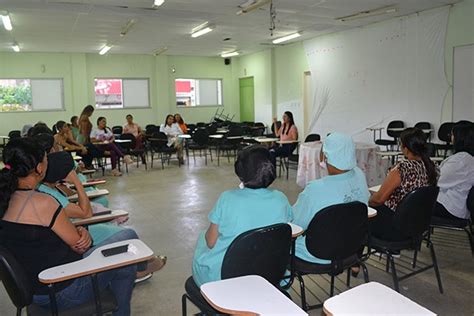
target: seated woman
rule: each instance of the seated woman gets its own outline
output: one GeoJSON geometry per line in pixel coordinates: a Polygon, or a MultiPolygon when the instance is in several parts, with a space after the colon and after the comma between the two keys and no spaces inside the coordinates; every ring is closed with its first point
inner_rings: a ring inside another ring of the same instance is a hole
{"type": "Polygon", "coordinates": [[[434,216],[452,219],[468,219],[472,216],[467,208],[466,202],[469,192],[474,185],[474,124],[460,124],[454,126],[452,133],[452,141],[454,150],[454,154],[442,162],[440,166],[440,176],[438,180],[438,186],[440,190],[436,204],[433,213],[434,216]]]}
{"type": "MultiPolygon", "coordinates": [[[[275,130],[275,136],[281,139],[279,140],[285,142],[298,141],[298,131],[296,125],[294,124],[294,120],[292,112],[286,111],[283,115],[283,121],[281,127],[278,127],[277,118],[273,119],[275,130]]],[[[297,145],[296,143],[289,143],[285,144],[280,144],[273,147],[270,151],[272,157],[272,161],[276,164],[276,157],[288,157],[295,149],[297,145]]]]}
{"type": "Polygon", "coordinates": [[[65,150],[67,149],[71,151],[80,151],[81,155],[83,156],[87,155],[87,150],[85,146],[75,141],[73,138],[71,130],[67,124],[63,121],[59,121],[55,124],[57,132],[54,136],[56,143],[60,145],[65,150]]]}
{"type": "Polygon", "coordinates": [[[90,138],[92,143],[99,143],[98,148],[103,151],[108,151],[110,154],[112,169],[112,176],[121,176],[121,174],[117,167],[118,158],[123,157],[125,163],[129,164],[133,163],[133,162],[129,155],[124,155],[120,148],[114,143],[115,138],[112,132],[106,125],[107,122],[105,117],[99,117],[97,120],[97,127],[91,131],[90,138]]]}
{"type": "Polygon", "coordinates": [[[168,139],[167,146],[176,148],[179,161],[182,163],[184,162],[183,153],[183,147],[182,143],[177,136],[183,134],[183,132],[175,121],[173,115],[169,114],[166,118],[165,123],[160,126],[160,131],[167,135],[168,139]]]}
{"type": "MultiPolygon", "coordinates": [[[[90,253],[91,239],[86,229],[82,227],[76,227],[70,222],[60,204],[49,195],[35,191],[47,171],[47,158],[43,149],[29,138],[11,140],[5,148],[3,153],[5,166],[0,172],[0,243],[13,254],[25,270],[28,278],[33,285],[33,302],[45,307],[49,307],[49,298],[47,286],[39,282],[37,277],[39,273],[45,269],[81,259],[86,252],[90,253]]],[[[100,289],[110,287],[117,299],[118,309],[113,315],[131,315],[130,302],[137,270],[136,264],[129,266],[101,273],[98,279],[100,289]]],[[[93,299],[92,283],[91,278],[86,277],[60,283],[55,287],[57,304],[60,310],[82,304],[93,299]]]]}
{"type": "Polygon", "coordinates": [[[69,125],[72,135],[73,138],[76,142],[80,133],[78,121],[78,116],[72,116],[70,120],[70,124],[69,125]]]}
{"type": "MultiPolygon", "coordinates": [[[[143,143],[144,141],[144,134],[142,129],[138,124],[133,122],[133,116],[129,113],[126,117],[127,122],[128,123],[123,126],[123,134],[131,134],[135,137],[136,141],[136,144],[135,149],[138,150],[142,150],[144,147],[143,143]]],[[[145,155],[143,154],[141,158],[143,163],[145,163],[145,155]]]]}
{"type": "MultiPolygon", "coordinates": [[[[336,204],[358,201],[367,204],[369,199],[369,193],[365,176],[361,169],[357,167],[356,160],[355,144],[350,136],[337,132],[333,132],[327,137],[321,150],[320,157],[321,165],[327,168],[328,176],[309,182],[302,193],[299,194],[297,201],[293,206],[294,223],[306,230],[314,216],[324,208],[336,204]]],[[[306,247],[306,236],[301,236],[296,241],[296,256],[301,259],[310,262],[329,265],[330,261],[320,259],[315,257],[309,253],[306,247]]]]}
{"type": "Polygon", "coordinates": [[[402,237],[400,233],[392,224],[394,213],[398,205],[405,196],[412,191],[421,187],[436,185],[437,179],[437,174],[435,166],[429,157],[426,141],[426,136],[420,129],[414,128],[407,128],[400,134],[401,150],[405,158],[394,166],[388,174],[378,192],[372,194],[369,200],[369,205],[378,210],[377,215],[369,222],[371,234],[382,239],[392,241],[400,240],[402,237]]]}
{"type": "Polygon", "coordinates": [[[286,196],[278,190],[267,189],[276,177],[275,166],[271,163],[268,151],[265,147],[256,145],[243,149],[238,155],[235,165],[235,173],[243,184],[243,188],[227,191],[221,194],[213,209],[209,215],[210,225],[206,232],[201,234],[198,240],[193,261],[193,278],[198,286],[208,282],[221,279],[221,267],[226,250],[237,236],[244,232],[257,228],[279,223],[286,223],[290,221],[292,216],[291,207],[286,196]]]}
{"type": "Polygon", "coordinates": [[[175,121],[178,125],[182,132],[182,133],[187,134],[188,132],[187,126],[184,122],[183,118],[182,117],[179,113],[177,113],[174,115],[174,119],[175,121]]]}

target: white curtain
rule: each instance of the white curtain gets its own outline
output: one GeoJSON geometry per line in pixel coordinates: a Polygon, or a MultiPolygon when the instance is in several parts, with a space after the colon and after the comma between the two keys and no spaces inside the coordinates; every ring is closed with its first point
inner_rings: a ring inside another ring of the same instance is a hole
{"type": "Polygon", "coordinates": [[[312,75],[314,96],[311,117],[310,131],[324,136],[331,131],[338,131],[348,133],[357,141],[372,142],[372,133],[365,128],[378,126],[385,127],[392,120],[403,120],[406,126],[412,126],[419,121],[429,121],[436,130],[440,126],[442,104],[448,90],[444,67],[444,50],[449,8],[445,7],[371,25],[362,28],[337,33],[305,41],[304,46],[312,75]]]}

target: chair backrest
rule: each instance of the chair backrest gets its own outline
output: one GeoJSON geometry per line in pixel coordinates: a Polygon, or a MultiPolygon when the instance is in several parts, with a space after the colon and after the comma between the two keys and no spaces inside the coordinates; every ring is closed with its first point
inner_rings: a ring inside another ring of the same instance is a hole
{"type": "Polygon", "coordinates": [[[435,144],[431,143],[427,143],[426,146],[427,144],[427,151],[429,155],[429,157],[435,157],[436,155],[436,148],[435,144]]]}
{"type": "Polygon", "coordinates": [[[395,128],[404,128],[404,122],[399,120],[389,122],[387,128],[387,134],[391,137],[400,137],[398,136],[402,133],[398,131],[392,131],[388,129],[395,128]]]}
{"type": "Polygon", "coordinates": [[[393,225],[399,230],[403,237],[408,238],[415,238],[420,237],[423,233],[429,229],[433,209],[439,192],[439,188],[435,186],[429,186],[416,189],[405,196],[396,208],[393,220],[393,225]]]}
{"type": "Polygon", "coordinates": [[[148,124],[150,125],[146,125],[145,132],[148,135],[152,135],[158,132],[159,132],[159,127],[153,124],[148,124]]]}
{"type": "Polygon", "coordinates": [[[257,122],[253,125],[256,127],[260,127],[265,128],[265,124],[262,122],[257,122]]]}
{"type": "Polygon", "coordinates": [[[166,146],[167,146],[168,138],[166,134],[158,131],[153,133],[151,138],[155,140],[150,140],[150,143],[153,150],[160,150],[166,146]]]}
{"type": "Polygon", "coordinates": [[[214,124],[212,124],[208,126],[207,125],[206,129],[209,135],[213,135],[217,133],[217,126],[214,124]]]}
{"type": "Polygon", "coordinates": [[[126,134],[121,134],[120,137],[121,140],[129,140],[132,142],[124,143],[120,143],[120,147],[121,147],[125,149],[134,149],[136,146],[136,139],[134,135],[133,134],[125,133],[126,134]]]}
{"type": "Polygon", "coordinates": [[[193,141],[199,145],[199,146],[203,146],[208,145],[209,141],[209,134],[207,130],[205,129],[197,129],[192,136],[193,141]]]}
{"type": "Polygon", "coordinates": [[[221,272],[221,278],[224,279],[247,275],[257,275],[261,276],[277,287],[284,274],[290,257],[291,239],[291,227],[287,224],[282,223],[255,229],[245,232],[236,237],[227,250],[223,260],[221,272]]]}
{"type": "Polygon", "coordinates": [[[13,130],[9,132],[8,135],[10,139],[11,140],[17,138],[21,138],[21,131],[19,130],[13,130]]]}
{"type": "Polygon", "coordinates": [[[243,134],[243,128],[241,126],[235,125],[233,125],[229,127],[229,132],[225,135],[228,136],[242,136],[243,134]]]}
{"type": "Polygon", "coordinates": [[[121,126],[113,126],[112,129],[112,133],[116,135],[118,135],[122,134],[123,130],[123,127],[121,126]]]}
{"type": "Polygon", "coordinates": [[[197,128],[203,128],[207,126],[207,124],[203,122],[199,122],[197,123],[196,124],[197,128]]]}
{"type": "Polygon", "coordinates": [[[321,259],[336,261],[343,260],[357,253],[364,243],[368,230],[368,216],[367,205],[358,201],[333,205],[325,208],[316,213],[310,223],[306,232],[306,246],[308,250],[312,255],[321,259]]]}
{"type": "Polygon", "coordinates": [[[197,127],[196,124],[192,124],[193,123],[189,124],[186,124],[188,130],[188,134],[192,134],[197,127]]]}
{"type": "Polygon", "coordinates": [[[468,210],[471,212],[471,217],[474,212],[474,185],[470,190],[466,201],[468,210]]]}
{"type": "Polygon", "coordinates": [[[265,129],[265,127],[258,127],[260,128],[256,128],[252,129],[251,134],[252,137],[256,137],[263,136],[265,129]]]}
{"type": "Polygon", "coordinates": [[[442,141],[446,142],[446,143],[450,144],[451,140],[451,134],[454,123],[450,122],[445,122],[440,125],[438,132],[438,138],[442,141]]]}
{"type": "MultiPolygon", "coordinates": [[[[276,135],[274,134],[276,134],[276,130],[275,123],[272,123],[271,130],[272,134],[276,135]]],[[[282,121],[277,121],[276,124],[277,127],[280,128],[281,128],[282,123],[280,122],[282,121]]]]}
{"type": "Polygon", "coordinates": [[[33,290],[32,285],[23,268],[9,251],[3,247],[0,246],[0,278],[11,300],[16,307],[20,309],[29,305],[32,303],[33,290]]]}
{"type": "Polygon", "coordinates": [[[305,138],[305,142],[309,142],[320,141],[321,139],[320,135],[318,134],[310,134],[305,138]]]}

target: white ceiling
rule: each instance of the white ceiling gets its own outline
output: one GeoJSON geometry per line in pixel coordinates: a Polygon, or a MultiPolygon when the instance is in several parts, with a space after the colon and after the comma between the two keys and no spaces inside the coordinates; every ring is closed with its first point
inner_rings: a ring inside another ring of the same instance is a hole
{"type": "Polygon", "coordinates": [[[0,25],[0,51],[12,51],[11,43],[17,40],[23,52],[77,52],[96,53],[107,43],[115,44],[110,53],[143,53],[150,54],[164,46],[168,47],[167,55],[217,56],[223,51],[238,50],[243,54],[259,51],[269,46],[272,39],[299,31],[303,31],[303,36],[297,40],[312,38],[319,35],[347,29],[456,2],[460,0],[272,0],[277,11],[276,22],[276,29],[272,38],[269,29],[270,24],[269,5],[241,16],[236,15],[239,6],[247,0],[166,0],[164,4],[156,10],[151,9],[154,0],[0,0],[0,10],[9,10],[14,31],[7,31],[0,25]],[[398,12],[375,17],[371,17],[348,22],[337,21],[335,18],[382,7],[389,5],[397,5],[398,12]],[[191,29],[206,21],[215,24],[216,28],[210,33],[198,38],[190,38],[191,29]],[[136,19],[136,23],[125,37],[120,37],[121,30],[130,19],[136,19]],[[222,40],[229,37],[229,41],[222,40]]]}

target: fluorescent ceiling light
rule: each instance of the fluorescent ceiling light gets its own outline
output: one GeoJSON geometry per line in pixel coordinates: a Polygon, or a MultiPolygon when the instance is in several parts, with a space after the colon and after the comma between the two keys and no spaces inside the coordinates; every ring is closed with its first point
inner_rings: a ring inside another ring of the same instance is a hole
{"type": "Polygon", "coordinates": [[[201,36],[210,32],[215,28],[215,25],[210,25],[209,22],[206,22],[202,24],[194,28],[193,28],[192,32],[191,37],[195,38],[201,36]]]}
{"type": "Polygon", "coordinates": [[[169,48],[165,46],[163,47],[162,47],[158,49],[154,52],[154,55],[157,56],[167,51],[168,49],[169,48]]]}
{"type": "Polygon", "coordinates": [[[240,15],[253,11],[271,2],[271,0],[250,0],[238,6],[242,9],[235,14],[240,15]]]}
{"type": "Polygon", "coordinates": [[[18,44],[16,43],[15,42],[12,46],[12,49],[16,52],[20,52],[20,48],[18,44]]]}
{"type": "Polygon", "coordinates": [[[130,19],[132,20],[129,20],[125,26],[123,27],[121,32],[120,35],[122,37],[126,35],[136,22],[134,19],[130,19]]]}
{"type": "Polygon", "coordinates": [[[343,22],[348,21],[365,18],[375,16],[388,14],[397,12],[398,8],[394,6],[388,6],[380,8],[371,10],[370,10],[358,12],[358,13],[342,17],[337,18],[334,20],[338,20],[343,22]]]}
{"type": "Polygon", "coordinates": [[[103,55],[107,53],[112,47],[113,46],[105,45],[99,52],[100,55],[103,55]]]}
{"type": "Polygon", "coordinates": [[[272,40],[273,44],[277,44],[288,41],[292,39],[297,38],[301,36],[301,33],[297,32],[274,40],[273,41],[272,40]]]}
{"type": "Polygon", "coordinates": [[[9,12],[3,12],[1,15],[2,20],[4,27],[6,30],[10,31],[12,30],[12,26],[10,17],[8,13],[9,12]]]}
{"type": "Polygon", "coordinates": [[[239,52],[236,51],[232,52],[222,53],[221,56],[223,58],[225,58],[237,56],[239,55],[239,52]]]}
{"type": "Polygon", "coordinates": [[[154,5],[152,6],[157,7],[158,7],[162,5],[165,1],[166,0],[154,0],[154,5]]]}

